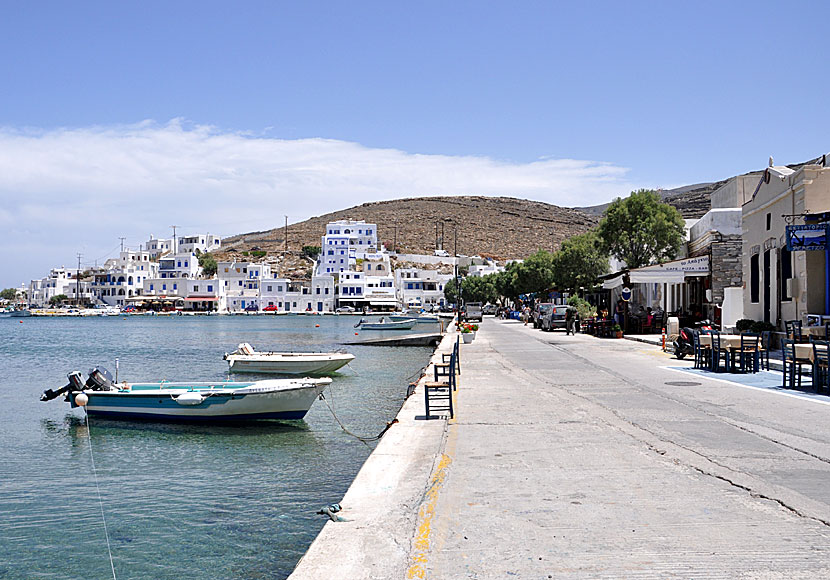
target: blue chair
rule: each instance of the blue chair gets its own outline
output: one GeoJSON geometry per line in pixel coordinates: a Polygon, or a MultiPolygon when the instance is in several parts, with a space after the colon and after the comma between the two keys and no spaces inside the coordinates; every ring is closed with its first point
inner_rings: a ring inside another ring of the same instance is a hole
{"type": "Polygon", "coordinates": [[[802,360],[796,358],[795,347],[795,342],[789,339],[782,340],[783,366],[783,388],[796,388],[796,382],[799,389],[801,386],[801,369],[804,364],[802,360]]]}
{"type": "Polygon", "coordinates": [[[728,348],[722,348],[720,332],[716,331],[711,331],[712,343],[711,362],[710,367],[713,372],[721,372],[720,360],[723,359],[725,364],[724,369],[725,371],[729,371],[731,362],[730,352],[728,348]]]}
{"type": "Polygon", "coordinates": [[[785,329],[787,337],[786,338],[795,342],[799,343],[803,341],[802,330],[802,324],[800,320],[791,320],[789,321],[785,321],[785,329]]]}
{"type": "Polygon", "coordinates": [[[703,357],[703,350],[700,343],[700,333],[696,330],[692,330],[692,337],[694,353],[694,368],[699,369],[703,367],[705,363],[703,357]]]}
{"type": "Polygon", "coordinates": [[[814,340],[812,344],[813,348],[813,385],[818,393],[825,389],[830,390],[830,352],[827,351],[830,344],[827,340],[824,341],[814,340]]]}
{"type": "Polygon", "coordinates": [[[741,342],[740,349],[734,354],[739,371],[742,373],[750,372],[754,373],[758,371],[759,363],[759,346],[761,339],[760,335],[755,333],[745,333],[741,335],[741,342]]]}
{"type": "Polygon", "coordinates": [[[761,334],[761,341],[759,349],[759,360],[760,368],[769,371],[769,356],[771,345],[771,331],[763,331],[761,334]]]}

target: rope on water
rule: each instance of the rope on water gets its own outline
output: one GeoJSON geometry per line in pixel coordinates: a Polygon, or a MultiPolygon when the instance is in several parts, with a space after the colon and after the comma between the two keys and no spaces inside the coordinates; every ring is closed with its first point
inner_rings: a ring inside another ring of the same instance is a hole
{"type": "Polygon", "coordinates": [[[110,542],[105,515],[96,468],[95,465],[91,438],[91,429],[88,414],[84,408],[88,437],[90,456],[101,513],[111,568],[113,579],[117,580],[114,565],[110,542]]]}
{"type": "Polygon", "coordinates": [[[337,416],[333,407],[329,400],[330,397],[333,403],[333,391],[330,387],[329,392],[329,397],[326,397],[322,392],[319,399],[323,400],[329,409],[333,417],[343,431],[347,434],[357,439],[369,447],[368,443],[379,440],[393,424],[398,423],[397,418],[387,423],[383,430],[377,436],[366,437],[355,434],[347,428],[337,416]]]}

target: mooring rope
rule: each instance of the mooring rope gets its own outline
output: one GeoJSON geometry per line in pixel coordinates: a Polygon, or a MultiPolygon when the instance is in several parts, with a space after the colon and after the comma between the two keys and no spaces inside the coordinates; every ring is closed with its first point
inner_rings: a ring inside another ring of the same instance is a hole
{"type": "Polygon", "coordinates": [[[92,467],[96,486],[105,534],[107,546],[113,579],[117,580],[114,565],[110,542],[102,499],[95,465],[91,439],[91,430],[88,413],[84,407],[86,423],[88,434],[89,448],[92,467]]]}
{"type": "MultiPolygon", "coordinates": [[[[322,392],[319,397],[324,401],[336,422],[345,433],[357,439],[370,448],[369,442],[378,441],[392,425],[398,422],[396,418],[391,421],[387,423],[383,430],[377,436],[366,437],[355,434],[347,428],[337,416],[332,404],[329,403],[329,397],[326,397],[322,392]]],[[[329,393],[333,403],[333,389],[329,388],[329,393]]]]}

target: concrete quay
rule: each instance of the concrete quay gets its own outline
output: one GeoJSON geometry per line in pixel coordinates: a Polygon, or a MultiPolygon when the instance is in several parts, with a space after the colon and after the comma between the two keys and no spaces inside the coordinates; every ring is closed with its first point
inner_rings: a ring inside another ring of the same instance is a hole
{"type": "MultiPolygon", "coordinates": [[[[799,397],[786,392],[749,388],[729,381],[729,376],[708,377],[689,373],[690,361],[677,361],[653,346],[637,342],[539,332],[518,322],[485,319],[474,343],[463,346],[455,420],[423,420],[423,396],[419,390],[406,402],[395,425],[382,440],[341,502],[347,522],[328,522],[290,578],[830,578],[830,397],[799,397]]],[[[450,334],[438,350],[446,350],[454,339],[450,334]]]]}

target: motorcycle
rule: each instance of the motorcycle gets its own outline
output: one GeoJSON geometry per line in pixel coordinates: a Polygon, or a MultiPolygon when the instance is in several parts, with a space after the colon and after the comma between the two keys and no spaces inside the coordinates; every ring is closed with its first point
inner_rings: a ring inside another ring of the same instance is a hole
{"type": "MultiPolygon", "coordinates": [[[[677,359],[683,359],[687,355],[693,355],[694,351],[693,334],[696,329],[689,327],[685,327],[680,330],[678,338],[673,342],[674,352],[677,359]]],[[[696,323],[697,331],[708,330],[712,330],[711,322],[708,320],[703,320],[696,323]]]]}

